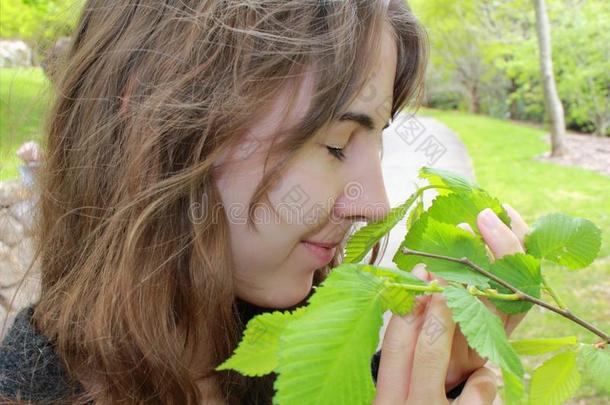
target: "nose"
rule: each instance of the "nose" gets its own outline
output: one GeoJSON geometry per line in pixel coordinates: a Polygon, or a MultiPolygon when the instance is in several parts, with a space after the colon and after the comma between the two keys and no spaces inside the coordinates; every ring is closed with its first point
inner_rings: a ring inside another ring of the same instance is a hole
{"type": "Polygon", "coordinates": [[[379,157],[369,160],[367,164],[363,164],[346,183],[334,207],[333,216],[340,218],[346,218],[355,221],[377,222],[385,218],[391,209],[384,184],[379,157]]]}

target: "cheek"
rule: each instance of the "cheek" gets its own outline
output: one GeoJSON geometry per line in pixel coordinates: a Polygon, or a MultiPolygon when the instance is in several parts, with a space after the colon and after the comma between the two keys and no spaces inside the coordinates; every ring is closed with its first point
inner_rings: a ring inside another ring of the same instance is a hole
{"type": "Polygon", "coordinates": [[[277,185],[269,194],[269,199],[278,212],[279,220],[291,228],[293,232],[299,234],[299,240],[305,234],[327,222],[336,200],[337,191],[336,179],[327,161],[317,156],[307,160],[300,160],[284,173],[277,185]]]}

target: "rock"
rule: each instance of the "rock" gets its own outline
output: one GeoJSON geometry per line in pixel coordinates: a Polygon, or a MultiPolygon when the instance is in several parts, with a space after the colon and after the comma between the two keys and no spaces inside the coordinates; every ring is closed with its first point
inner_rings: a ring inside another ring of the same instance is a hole
{"type": "Polygon", "coordinates": [[[20,280],[23,276],[23,272],[19,263],[17,259],[14,255],[11,249],[6,245],[0,242],[0,286],[5,286],[10,285],[20,280]]]}
{"type": "Polygon", "coordinates": [[[10,206],[16,203],[24,200],[28,198],[31,193],[17,180],[8,181],[0,182],[0,208],[4,207],[5,208],[10,206]]]}
{"type": "MultiPolygon", "coordinates": [[[[24,273],[28,268],[32,262],[34,258],[34,249],[33,240],[30,236],[22,239],[19,243],[14,246],[12,250],[12,255],[16,260],[16,261],[24,273]]],[[[31,273],[36,272],[38,266],[34,265],[34,270],[30,270],[31,273]]]]}
{"type": "Polygon", "coordinates": [[[24,227],[11,215],[7,209],[0,209],[0,241],[7,245],[12,246],[18,243],[23,237],[24,231],[24,227]]]}
{"type": "Polygon", "coordinates": [[[33,200],[25,200],[12,205],[9,209],[8,209],[11,215],[21,223],[24,227],[26,232],[32,229],[34,218],[35,210],[35,206],[33,200]]]}
{"type": "Polygon", "coordinates": [[[10,254],[11,250],[11,248],[7,245],[4,243],[0,241],[0,261],[1,261],[3,257],[10,254]]]}
{"type": "Polygon", "coordinates": [[[29,67],[33,66],[32,57],[32,52],[29,46],[23,40],[8,40],[4,39],[0,41],[0,68],[17,67],[29,67]]]}

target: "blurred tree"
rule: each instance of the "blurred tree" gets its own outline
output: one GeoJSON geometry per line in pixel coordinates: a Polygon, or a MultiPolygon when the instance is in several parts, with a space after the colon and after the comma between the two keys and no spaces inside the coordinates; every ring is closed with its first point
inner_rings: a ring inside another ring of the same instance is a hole
{"type": "Polygon", "coordinates": [[[0,0],[0,38],[19,38],[25,41],[33,50],[35,54],[35,60],[38,64],[43,56],[59,37],[72,35],[79,14],[86,0],[0,0]]]}
{"type": "Polygon", "coordinates": [[[539,49],[541,78],[544,90],[544,97],[546,112],[549,118],[551,135],[551,156],[562,156],[567,152],[563,142],[565,134],[565,128],[564,111],[558,94],[553,71],[551,41],[551,30],[546,9],[546,5],[544,0],[533,0],[536,13],[537,30],[539,49]]]}
{"type": "MultiPolygon", "coordinates": [[[[433,107],[467,109],[499,117],[543,122],[545,118],[544,90],[541,78],[535,12],[531,0],[409,0],[410,4],[429,32],[432,52],[427,77],[427,104],[433,107]]],[[[563,104],[566,122],[572,129],[603,134],[609,132],[609,111],[610,71],[608,67],[610,40],[610,31],[605,27],[610,19],[610,2],[606,0],[546,0],[548,16],[553,29],[552,52],[554,60],[553,69],[560,98],[563,104]]]]}
{"type": "Polygon", "coordinates": [[[558,67],[556,71],[559,75],[557,82],[560,96],[566,107],[566,116],[576,129],[584,129],[588,132],[593,132],[598,136],[610,135],[610,31],[607,26],[610,16],[610,2],[601,2],[587,1],[572,8],[570,14],[560,13],[557,17],[561,23],[554,25],[553,30],[557,27],[557,33],[554,37],[553,54],[558,67]]]}

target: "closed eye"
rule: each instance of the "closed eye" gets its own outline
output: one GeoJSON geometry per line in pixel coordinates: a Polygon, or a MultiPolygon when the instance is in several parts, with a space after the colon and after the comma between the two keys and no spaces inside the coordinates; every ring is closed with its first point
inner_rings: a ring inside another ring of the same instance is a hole
{"type": "Polygon", "coordinates": [[[345,159],[345,156],[342,148],[334,147],[330,146],[326,146],[330,154],[332,155],[339,160],[342,161],[345,159]]]}

